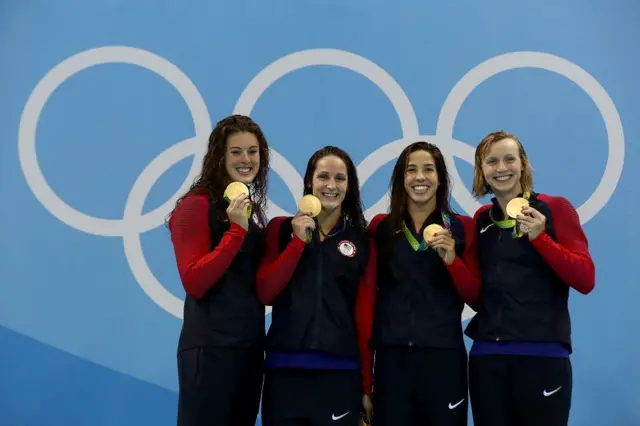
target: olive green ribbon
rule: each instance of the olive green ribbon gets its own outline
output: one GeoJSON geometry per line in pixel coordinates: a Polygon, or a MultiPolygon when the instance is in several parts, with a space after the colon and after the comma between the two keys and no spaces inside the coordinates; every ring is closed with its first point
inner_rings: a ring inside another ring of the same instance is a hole
{"type": "MultiPolygon", "coordinates": [[[[420,243],[417,240],[411,231],[410,231],[405,222],[403,222],[403,231],[406,238],[409,243],[414,251],[423,251],[429,248],[428,244],[423,239],[420,243]]],[[[450,223],[451,223],[449,215],[443,212],[442,213],[442,219],[446,229],[450,229],[450,223]]]]}
{"type": "MultiPolygon", "coordinates": [[[[521,238],[524,234],[517,225],[517,219],[506,219],[498,221],[494,220],[490,209],[489,215],[491,219],[496,226],[501,229],[508,229],[513,228],[512,234],[513,238],[521,238]]],[[[528,191],[523,193],[523,198],[528,201],[531,195],[528,191]]]]}

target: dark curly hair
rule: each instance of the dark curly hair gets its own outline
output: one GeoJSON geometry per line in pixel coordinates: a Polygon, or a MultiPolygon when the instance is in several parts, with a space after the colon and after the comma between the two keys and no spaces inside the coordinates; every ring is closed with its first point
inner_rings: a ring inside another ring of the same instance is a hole
{"type": "Polygon", "coordinates": [[[216,217],[220,220],[226,220],[226,209],[222,208],[223,194],[226,187],[231,181],[225,166],[225,156],[228,138],[232,135],[239,132],[248,132],[255,135],[259,144],[260,166],[253,183],[249,185],[250,195],[253,205],[253,209],[262,225],[266,224],[266,217],[267,189],[269,166],[269,149],[267,141],[259,125],[249,117],[242,115],[231,115],[219,121],[209,136],[208,148],[203,160],[201,173],[195,180],[188,191],[177,200],[175,207],[186,197],[197,194],[207,194],[216,207],[216,217]]]}
{"type": "Polygon", "coordinates": [[[343,150],[334,146],[325,146],[314,153],[309,160],[307,166],[304,178],[304,195],[312,194],[312,185],[313,175],[316,169],[318,161],[323,158],[329,156],[335,156],[341,159],[345,163],[347,170],[347,192],[342,203],[342,213],[346,219],[351,225],[362,229],[366,228],[366,221],[363,212],[363,206],[360,193],[360,186],[356,168],[350,156],[343,150]]]}

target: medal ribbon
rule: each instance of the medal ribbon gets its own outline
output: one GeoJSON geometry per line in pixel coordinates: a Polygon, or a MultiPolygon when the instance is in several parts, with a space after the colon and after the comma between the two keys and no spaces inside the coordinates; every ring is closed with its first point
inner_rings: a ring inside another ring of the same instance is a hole
{"type": "MultiPolygon", "coordinates": [[[[306,240],[305,238],[306,243],[310,243],[312,241],[313,237],[313,233],[309,227],[306,231],[306,240]]],[[[318,221],[317,217],[314,217],[313,219],[316,226],[316,229],[326,237],[322,231],[320,227],[319,221],[318,221]]]]}
{"type": "MultiPolygon", "coordinates": [[[[517,221],[514,219],[506,219],[498,221],[494,220],[490,209],[490,217],[493,222],[498,228],[503,229],[508,229],[513,228],[512,234],[513,238],[520,238],[524,235],[517,225],[517,221]]],[[[530,192],[524,192],[522,197],[528,201],[530,197],[530,192]]]]}
{"type": "MultiPolygon", "coordinates": [[[[406,238],[410,245],[414,251],[422,251],[426,250],[429,246],[423,239],[419,243],[413,234],[406,225],[403,221],[403,231],[406,238]]],[[[442,218],[444,225],[445,229],[450,229],[450,218],[448,214],[442,212],[442,218]]]]}

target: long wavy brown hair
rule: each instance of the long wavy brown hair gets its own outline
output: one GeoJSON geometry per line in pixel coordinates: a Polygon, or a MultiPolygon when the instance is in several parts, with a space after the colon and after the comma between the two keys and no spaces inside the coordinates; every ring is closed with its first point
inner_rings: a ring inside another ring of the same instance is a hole
{"type": "Polygon", "coordinates": [[[343,150],[334,146],[325,146],[314,153],[309,160],[307,166],[303,181],[304,183],[304,195],[312,194],[312,185],[313,175],[316,169],[318,161],[323,158],[329,156],[335,156],[341,159],[345,163],[347,170],[347,191],[341,207],[342,214],[351,225],[362,229],[363,231],[366,227],[366,222],[363,211],[363,204],[361,199],[359,182],[356,168],[350,156],[343,150]]]}
{"type": "Polygon", "coordinates": [[[404,149],[400,155],[394,167],[389,187],[390,193],[389,221],[394,231],[399,231],[403,229],[403,222],[405,213],[407,209],[408,196],[404,187],[405,177],[409,156],[414,152],[422,150],[430,153],[434,160],[439,183],[436,193],[436,210],[442,211],[450,215],[454,213],[450,205],[450,196],[451,180],[449,176],[444,158],[439,148],[434,144],[422,141],[418,141],[411,144],[404,149]]]}
{"type": "Polygon", "coordinates": [[[231,181],[225,166],[225,156],[227,148],[227,141],[230,136],[239,132],[248,132],[254,134],[258,140],[260,160],[259,170],[253,182],[249,185],[250,195],[253,205],[253,209],[262,225],[266,224],[266,216],[267,190],[269,166],[269,150],[268,143],[259,125],[249,117],[241,115],[231,115],[219,121],[209,136],[208,148],[203,160],[201,173],[195,180],[188,191],[176,201],[176,208],[183,199],[191,195],[200,194],[208,194],[210,200],[216,208],[216,218],[220,220],[226,220],[226,209],[220,208],[224,202],[223,195],[225,188],[231,181]]]}

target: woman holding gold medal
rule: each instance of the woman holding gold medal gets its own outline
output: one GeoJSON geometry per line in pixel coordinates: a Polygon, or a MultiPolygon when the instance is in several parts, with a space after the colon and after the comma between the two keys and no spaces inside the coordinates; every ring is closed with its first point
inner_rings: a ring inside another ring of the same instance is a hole
{"type": "Polygon", "coordinates": [[[262,407],[262,422],[264,426],[322,426],[359,425],[362,394],[359,360],[357,306],[359,298],[367,284],[366,266],[370,255],[356,169],[348,154],[336,147],[327,146],[314,153],[308,162],[304,180],[304,197],[299,203],[299,210],[295,217],[278,217],[271,220],[266,228],[266,251],[258,273],[258,296],[263,303],[273,306],[272,320],[267,339],[266,371],[262,407]]]}
{"type": "Polygon", "coordinates": [[[391,199],[389,214],[377,215],[368,227],[375,240],[377,256],[376,290],[371,286],[365,298],[363,320],[370,325],[360,339],[365,390],[365,406],[367,416],[374,426],[466,426],[468,409],[467,356],[462,334],[461,315],[465,302],[474,305],[478,297],[480,282],[466,264],[468,256],[474,261],[473,239],[474,235],[471,217],[454,214],[449,205],[450,181],[443,155],[435,145],[417,141],[405,148],[396,162],[390,183],[391,199]],[[374,385],[372,390],[372,366],[374,349],[375,353],[374,385]]]}
{"type": "Polygon", "coordinates": [[[470,353],[469,372],[471,404],[475,426],[566,426],[568,422],[572,388],[572,371],[569,356],[572,350],[570,317],[567,304],[570,288],[587,295],[595,286],[594,264],[589,253],[587,239],[582,229],[577,212],[565,198],[533,192],[531,167],[523,146],[515,136],[501,130],[487,135],[476,148],[473,191],[478,198],[493,192],[492,203],[479,209],[473,218],[476,225],[478,258],[482,280],[482,290],[477,313],[464,332],[474,340],[470,353]]]}
{"type": "Polygon", "coordinates": [[[168,222],[180,277],[185,290],[184,319],[178,346],[178,371],[179,385],[178,426],[254,426],[258,413],[263,376],[264,357],[265,311],[256,294],[256,275],[263,246],[264,211],[269,163],[269,152],[266,139],[258,125],[248,117],[235,115],[221,120],[212,131],[200,176],[185,195],[180,198],[168,222]]]}

